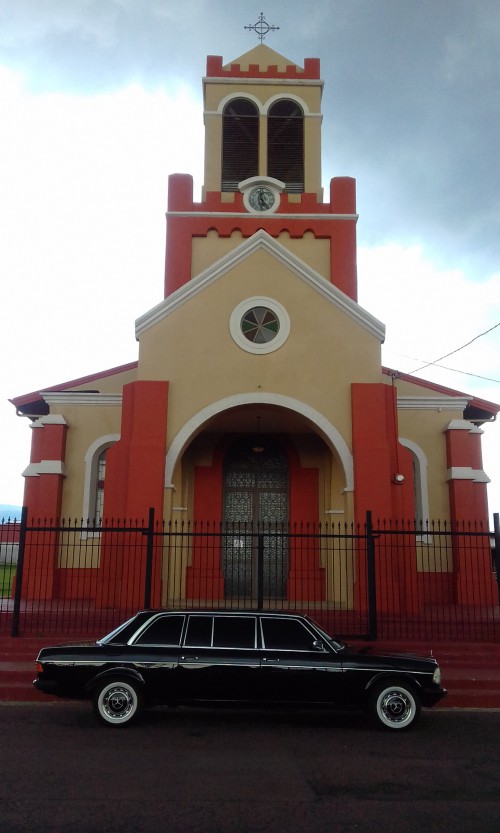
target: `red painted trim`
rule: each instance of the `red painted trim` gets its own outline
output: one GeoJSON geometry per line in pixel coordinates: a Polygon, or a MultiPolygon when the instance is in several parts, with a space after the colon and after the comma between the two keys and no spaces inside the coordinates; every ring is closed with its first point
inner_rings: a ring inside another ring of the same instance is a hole
{"type": "Polygon", "coordinates": [[[221,192],[208,192],[203,203],[193,203],[193,180],[189,175],[177,174],[169,177],[169,211],[181,213],[167,215],[167,239],[165,269],[165,298],[192,279],[192,237],[204,238],[214,229],[220,238],[229,238],[234,232],[240,232],[243,238],[248,239],[262,228],[276,240],[284,231],[294,239],[302,239],[306,233],[313,233],[316,238],[330,240],[330,281],[351,298],[357,300],[356,240],[356,207],[355,180],[348,177],[339,177],[332,179],[330,189],[330,203],[320,203],[315,193],[302,194],[300,203],[290,202],[288,193],[282,194],[279,210],[274,214],[263,217],[247,213],[243,203],[243,195],[237,191],[231,203],[223,202],[221,192]],[[331,214],[348,215],[347,218],[330,216],[331,214]],[[315,216],[304,218],[302,214],[311,214],[315,216]],[[240,217],[234,217],[234,213],[245,214],[240,217]],[[283,215],[297,214],[297,218],[283,215]]]}
{"type": "Polygon", "coordinates": [[[304,59],[304,67],[302,68],[294,64],[287,64],[285,71],[278,70],[277,65],[269,65],[266,70],[262,70],[258,64],[250,64],[247,69],[242,69],[240,64],[231,64],[229,69],[224,67],[222,56],[207,55],[206,74],[207,78],[279,78],[303,80],[316,80],[320,79],[320,60],[315,58],[308,58],[304,59]]]}
{"type": "Polygon", "coordinates": [[[491,412],[492,416],[500,413],[500,405],[451,388],[446,387],[417,377],[412,375],[403,373],[399,371],[386,367],[382,367],[382,371],[385,375],[390,376],[394,375],[402,380],[436,392],[443,393],[444,395],[465,397],[470,399],[470,404],[483,410],[491,412]]]}
{"type": "Polygon", "coordinates": [[[52,392],[63,391],[104,378],[132,370],[138,368],[138,361],[134,361],[129,363],[72,380],[48,387],[44,387],[30,393],[19,396],[9,400],[16,408],[34,402],[42,400],[41,392],[52,392]]]}

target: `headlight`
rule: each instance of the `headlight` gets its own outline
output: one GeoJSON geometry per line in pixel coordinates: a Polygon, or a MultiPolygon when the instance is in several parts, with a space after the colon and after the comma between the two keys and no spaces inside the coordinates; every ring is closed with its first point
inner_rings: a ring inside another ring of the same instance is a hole
{"type": "Polygon", "coordinates": [[[438,665],[435,670],[433,674],[433,681],[434,683],[439,685],[441,682],[441,670],[438,665]]]}

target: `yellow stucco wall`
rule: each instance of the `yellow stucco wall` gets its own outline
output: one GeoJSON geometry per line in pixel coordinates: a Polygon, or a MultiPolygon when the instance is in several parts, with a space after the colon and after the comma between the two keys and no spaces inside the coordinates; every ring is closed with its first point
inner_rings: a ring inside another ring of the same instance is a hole
{"type": "MultiPolygon", "coordinates": [[[[70,396],[62,395],[59,400],[51,403],[49,411],[53,414],[61,414],[68,425],[65,462],[66,472],[64,483],[62,508],[61,513],[64,518],[82,519],[85,475],[85,456],[89,448],[98,438],[110,435],[119,435],[121,428],[121,399],[115,404],[99,404],[95,397],[89,398],[88,404],[71,403],[70,396]]],[[[97,391],[101,394],[122,394],[123,386],[137,379],[137,370],[133,368],[124,372],[119,372],[66,389],[75,392],[86,390],[97,391]]]]}
{"type": "MultiPolygon", "coordinates": [[[[446,395],[398,378],[395,382],[400,403],[398,410],[399,436],[416,444],[423,452],[428,462],[427,481],[429,503],[431,518],[449,519],[449,491],[447,475],[446,442],[445,432],[451,420],[463,419],[463,398],[456,399],[452,394],[446,395]],[[400,398],[411,397],[416,400],[414,407],[402,406],[400,398]],[[433,398],[436,404],[432,406],[433,398]]],[[[385,375],[384,380],[386,384],[391,384],[391,380],[385,375]]]]}
{"type": "MultiPolygon", "coordinates": [[[[317,239],[312,232],[308,232],[301,238],[291,238],[289,232],[282,232],[277,239],[280,244],[328,280],[330,279],[330,241],[325,239],[317,239]]],[[[216,231],[212,229],[206,238],[193,237],[192,242],[192,277],[195,277],[222,257],[227,254],[244,241],[240,231],[235,232],[229,237],[219,237],[216,231]]]]}
{"type": "Polygon", "coordinates": [[[259,250],[141,335],[139,379],[170,379],[170,391],[168,441],[172,439],[184,424],[201,409],[227,396],[255,391],[267,391],[296,398],[316,409],[334,423],[349,443],[351,434],[350,401],[351,382],[380,382],[380,346],[378,339],[329,302],[266,251],[259,250]],[[229,329],[230,316],[236,306],[250,296],[265,296],[280,302],[286,309],[291,321],[290,334],[285,344],[275,352],[265,355],[248,354],[234,342],[229,329]]]}

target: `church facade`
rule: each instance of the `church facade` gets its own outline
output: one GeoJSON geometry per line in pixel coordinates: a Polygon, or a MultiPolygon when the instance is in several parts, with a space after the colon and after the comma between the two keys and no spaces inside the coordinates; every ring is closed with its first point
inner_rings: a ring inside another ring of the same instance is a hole
{"type": "MultiPolygon", "coordinates": [[[[146,517],[151,507],[165,522],[281,524],[364,524],[368,509],[376,518],[488,522],[487,481],[481,458],[481,425],[495,418],[500,406],[384,368],[380,359],[385,326],[357,302],[355,180],[335,176],[325,196],[321,186],[321,102],[323,85],[318,59],[306,59],[300,67],[262,44],[230,64],[210,55],[204,80],[205,172],[201,202],[194,201],[192,177],[177,173],[169,179],[164,293],[160,303],[137,318],[138,361],[12,399],[18,413],[31,418],[32,452],[25,476],[25,504],[34,518],[126,519],[146,517]]],[[[177,585],[182,598],[200,600],[207,575],[222,597],[229,590],[225,569],[230,553],[209,562],[195,549],[180,569],[177,585]]],[[[111,577],[104,548],[99,561],[87,569],[99,573],[97,597],[104,599],[111,577]]],[[[280,565],[282,599],[296,599],[292,561],[280,565]]],[[[312,556],[308,567],[316,589],[328,602],[328,588],[321,580],[322,563],[312,556]]],[[[65,564],[56,553],[48,553],[42,570],[64,572],[65,564]]],[[[170,601],[167,576],[159,576],[156,605],[170,601]]],[[[251,575],[253,554],[245,551],[246,574],[251,575]]],[[[133,589],[123,589],[127,600],[133,599],[133,589]]]]}

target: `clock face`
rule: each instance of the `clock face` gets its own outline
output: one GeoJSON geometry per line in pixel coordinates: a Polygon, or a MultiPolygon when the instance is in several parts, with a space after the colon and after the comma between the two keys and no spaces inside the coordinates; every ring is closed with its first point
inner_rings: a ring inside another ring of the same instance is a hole
{"type": "Polygon", "coordinates": [[[252,208],[257,211],[266,211],[271,209],[275,202],[275,195],[271,189],[265,186],[257,186],[250,192],[249,199],[249,203],[252,208]]]}

